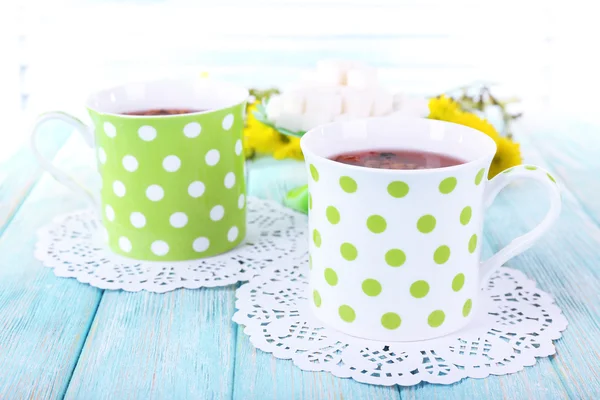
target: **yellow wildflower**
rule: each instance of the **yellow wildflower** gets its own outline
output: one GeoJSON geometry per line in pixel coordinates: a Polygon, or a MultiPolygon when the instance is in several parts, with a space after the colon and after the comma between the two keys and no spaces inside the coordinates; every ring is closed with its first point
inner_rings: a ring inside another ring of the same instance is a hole
{"type": "Polygon", "coordinates": [[[492,162],[488,175],[490,179],[496,175],[507,169],[522,163],[522,159],[520,151],[520,145],[517,143],[505,137],[499,137],[495,139],[497,150],[492,162]]]}
{"type": "Polygon", "coordinates": [[[458,112],[455,116],[450,122],[453,122],[458,124],[467,126],[480,131],[486,134],[495,140],[501,137],[493,125],[486,120],[481,118],[477,115],[472,113],[458,112]]]}
{"type": "Polygon", "coordinates": [[[430,114],[428,118],[460,124],[476,129],[486,134],[496,142],[497,150],[492,162],[488,175],[490,179],[504,170],[522,163],[522,161],[519,144],[499,134],[492,124],[486,120],[473,113],[468,113],[461,110],[458,103],[452,99],[442,95],[442,96],[431,99],[429,103],[430,114]]]}
{"type": "Polygon", "coordinates": [[[459,105],[453,99],[443,95],[435,98],[430,99],[429,103],[429,107],[430,113],[428,118],[438,120],[447,121],[455,116],[455,114],[461,111],[459,105]]]}
{"type": "Polygon", "coordinates": [[[247,111],[247,116],[246,125],[244,129],[244,147],[246,155],[251,155],[255,153],[274,155],[272,156],[277,159],[292,158],[302,160],[303,156],[299,144],[299,139],[282,135],[274,129],[267,126],[261,123],[255,119],[253,112],[256,108],[258,101],[248,106],[247,111]]]}

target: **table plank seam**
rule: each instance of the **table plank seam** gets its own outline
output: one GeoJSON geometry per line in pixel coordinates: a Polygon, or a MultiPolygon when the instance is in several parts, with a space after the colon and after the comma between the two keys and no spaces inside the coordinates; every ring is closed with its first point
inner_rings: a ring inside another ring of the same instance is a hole
{"type": "MultiPolygon", "coordinates": [[[[233,354],[231,378],[232,386],[230,399],[233,400],[235,399],[235,390],[236,362],[238,347],[238,337],[239,325],[231,319],[231,323],[233,324],[233,350],[234,348],[233,354]]],[[[235,294],[242,284],[238,282],[235,286],[234,299],[234,305],[233,303],[234,313],[233,311],[232,316],[237,310],[236,304],[237,298],[235,294]]]]}
{"type": "Polygon", "coordinates": [[[105,290],[100,290],[100,297],[94,308],[92,315],[84,332],[85,338],[81,343],[81,345],[77,352],[77,358],[72,368],[68,377],[67,382],[64,388],[64,391],[61,395],[61,399],[64,399],[69,389],[71,382],[80,360],[82,354],[87,342],[90,331],[96,319],[97,314],[101,303],[104,297],[105,290]]]}

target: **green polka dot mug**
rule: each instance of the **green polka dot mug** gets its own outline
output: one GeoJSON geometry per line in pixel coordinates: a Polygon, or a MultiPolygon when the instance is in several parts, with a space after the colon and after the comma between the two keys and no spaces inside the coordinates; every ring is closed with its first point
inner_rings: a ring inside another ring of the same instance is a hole
{"type": "Polygon", "coordinates": [[[86,106],[93,122],[93,129],[70,115],[54,112],[42,115],[36,123],[31,140],[33,150],[43,167],[61,183],[87,196],[101,214],[109,248],[117,254],[140,260],[188,260],[213,256],[231,250],[244,239],[246,225],[244,159],[242,144],[243,115],[248,94],[247,90],[228,84],[202,79],[192,80],[166,80],[128,84],[99,92],[90,96],[86,106]],[[103,180],[99,203],[94,194],[76,184],[74,180],[43,157],[36,148],[36,136],[41,132],[39,128],[44,122],[55,119],[61,120],[76,129],[90,146],[96,149],[98,169],[103,180]],[[205,110],[186,114],[166,115],[130,115],[125,113],[155,109],[174,109],[205,110]]]}
{"type": "Polygon", "coordinates": [[[433,120],[396,117],[386,117],[347,122],[339,122],[315,128],[304,135],[301,142],[309,176],[310,296],[313,313],[321,321],[345,333],[362,338],[390,341],[425,340],[455,332],[469,323],[479,307],[482,283],[506,261],[530,247],[557,219],[561,206],[560,191],[552,176],[539,167],[521,166],[510,169],[490,180],[486,179],[496,148],[494,141],[484,134],[469,127],[433,120]],[[480,262],[484,213],[500,190],[513,181],[526,178],[534,180],[546,187],[550,200],[550,208],[544,220],[530,232],[518,238],[486,261],[480,262]],[[464,160],[463,164],[438,169],[408,170],[374,169],[335,162],[329,159],[344,152],[399,149],[440,153],[464,160]]]}

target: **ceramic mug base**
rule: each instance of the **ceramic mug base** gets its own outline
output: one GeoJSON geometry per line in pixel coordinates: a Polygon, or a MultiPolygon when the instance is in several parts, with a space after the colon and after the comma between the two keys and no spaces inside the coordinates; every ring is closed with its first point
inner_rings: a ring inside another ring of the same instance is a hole
{"type": "Polygon", "coordinates": [[[202,241],[197,243],[194,251],[194,242],[190,247],[190,251],[177,251],[170,254],[168,245],[160,244],[164,247],[154,247],[154,250],[158,250],[158,254],[165,250],[168,252],[163,255],[156,255],[151,258],[134,257],[131,253],[124,251],[121,247],[122,243],[111,241],[108,245],[104,239],[103,244],[106,249],[114,254],[128,259],[149,262],[176,261],[190,261],[206,259],[224,254],[233,250],[245,241],[246,233],[246,229],[243,225],[235,240],[231,242],[227,241],[213,250],[201,252],[196,250],[201,250],[206,244],[202,241]]]}
{"type": "MultiPolygon", "coordinates": [[[[466,329],[470,329],[471,326],[476,327],[479,322],[485,318],[486,310],[490,308],[484,305],[491,300],[482,292],[473,304],[470,314],[466,317],[462,317],[453,324],[442,324],[442,326],[435,328],[428,327],[415,330],[401,324],[398,328],[392,330],[383,328],[379,325],[373,326],[357,325],[360,323],[355,320],[349,323],[344,321],[339,318],[323,318],[318,307],[313,302],[309,300],[309,307],[313,317],[325,326],[336,330],[344,334],[360,339],[380,341],[388,343],[395,342],[410,342],[425,341],[455,334],[466,329]]],[[[307,298],[312,300],[312,295],[308,295],[307,298]]]]}

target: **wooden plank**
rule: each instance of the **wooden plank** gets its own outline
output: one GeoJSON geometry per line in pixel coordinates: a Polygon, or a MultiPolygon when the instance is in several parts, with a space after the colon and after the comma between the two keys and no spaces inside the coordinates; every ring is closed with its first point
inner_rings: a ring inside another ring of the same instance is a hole
{"type": "Polygon", "coordinates": [[[234,307],[234,287],[193,290],[179,290],[163,294],[110,291],[105,293],[92,326],[65,398],[70,399],[122,399],[126,398],[147,399],[231,399],[235,334],[235,330],[231,319],[234,307]]]}
{"type": "Polygon", "coordinates": [[[600,171],[600,138],[600,124],[591,122],[584,122],[579,120],[550,118],[546,117],[524,121],[523,129],[527,129],[529,139],[546,159],[562,182],[575,195],[586,211],[596,222],[600,224],[600,202],[598,202],[598,194],[600,194],[600,179],[598,179],[598,171],[600,171]]]}
{"type": "MultiPolygon", "coordinates": [[[[1,200],[10,207],[2,209],[2,217],[11,223],[4,228],[0,243],[0,361],[4,372],[0,374],[0,398],[26,398],[47,399],[62,398],[67,387],[101,296],[102,292],[71,279],[56,278],[52,271],[33,258],[33,251],[36,240],[35,231],[48,223],[57,215],[84,206],[85,202],[57,183],[48,175],[44,175],[28,197],[29,191],[41,173],[28,149],[23,149],[9,162],[0,166],[0,171],[6,174],[0,186],[1,200]]],[[[47,157],[53,157],[70,132],[57,124],[50,123],[44,128],[48,133],[40,136],[40,148],[47,157]]],[[[71,150],[68,145],[63,147],[56,157],[58,164],[68,168],[72,163],[71,150]]],[[[76,136],[71,142],[76,147],[81,144],[76,136]]],[[[80,152],[80,157],[89,158],[88,153],[80,152]]]]}
{"type": "Polygon", "coordinates": [[[62,398],[67,387],[84,341],[102,294],[100,290],[79,283],[75,280],[57,278],[50,269],[44,267],[33,256],[36,230],[52,220],[54,216],[82,206],[82,200],[72,196],[48,197],[48,193],[55,191],[57,184],[46,175],[17,213],[0,240],[0,319],[2,328],[0,332],[0,364],[2,368],[0,375],[0,398],[11,399],[49,399],[62,398]]]}
{"type": "Polygon", "coordinates": [[[278,360],[271,355],[254,348],[240,327],[237,331],[237,338],[233,400],[296,399],[316,399],[331,400],[335,399],[354,400],[376,399],[381,400],[387,400],[403,398],[395,387],[387,387],[362,384],[350,379],[337,378],[328,373],[303,371],[296,367],[288,360],[278,360]]]}

